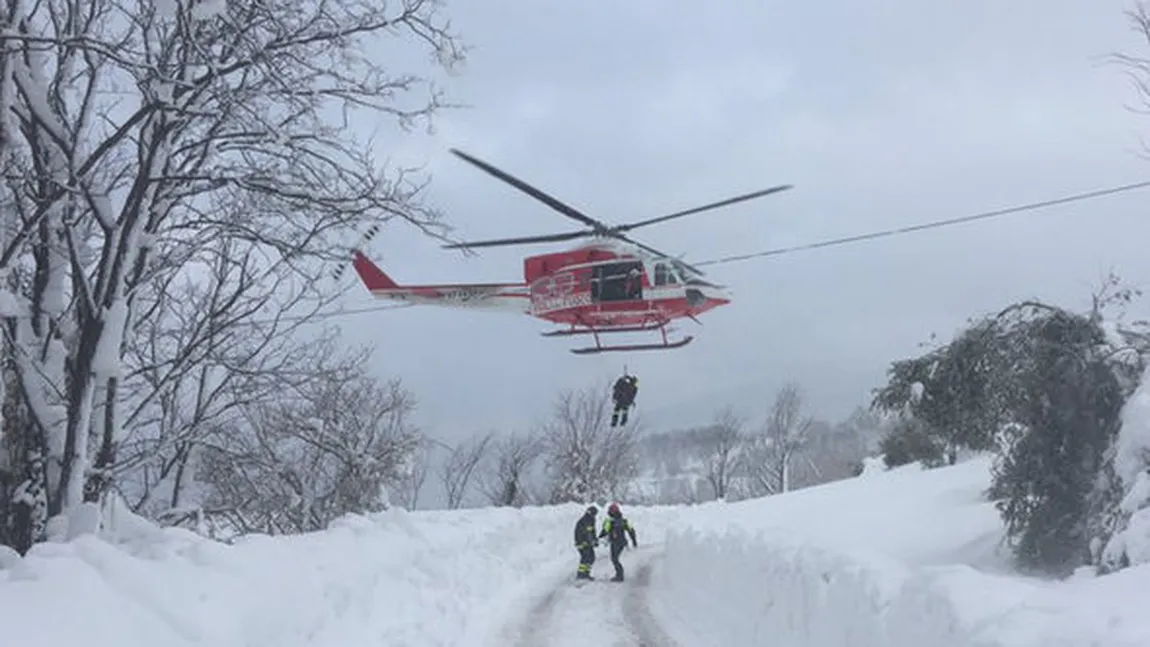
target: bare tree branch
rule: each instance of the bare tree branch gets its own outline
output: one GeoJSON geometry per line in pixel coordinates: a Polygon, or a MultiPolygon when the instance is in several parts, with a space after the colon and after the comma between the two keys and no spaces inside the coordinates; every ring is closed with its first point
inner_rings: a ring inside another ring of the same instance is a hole
{"type": "Polygon", "coordinates": [[[204,442],[199,479],[210,487],[204,509],[227,510],[235,531],[276,533],[301,532],[322,529],[341,515],[382,510],[388,505],[388,491],[397,487],[406,477],[413,456],[423,439],[407,421],[415,402],[396,380],[383,385],[367,375],[362,357],[349,360],[329,359],[326,364],[327,379],[314,379],[300,384],[291,400],[243,407],[243,426],[223,426],[204,442]]]}
{"type": "Polygon", "coordinates": [[[739,451],[742,446],[744,421],[729,407],[717,413],[713,424],[705,432],[706,454],[705,462],[706,476],[716,499],[725,499],[728,495],[728,491],[740,457],[739,451]]]}
{"type": "Polygon", "coordinates": [[[637,420],[625,426],[610,427],[609,422],[611,405],[609,388],[591,387],[580,391],[566,391],[561,393],[555,405],[554,416],[544,430],[545,453],[547,465],[552,473],[551,502],[587,501],[605,497],[617,497],[628,480],[637,470],[636,442],[639,427],[637,420]]]}
{"type": "Polygon", "coordinates": [[[792,382],[783,386],[776,395],[762,432],[751,439],[746,466],[748,474],[754,483],[757,494],[775,494],[789,491],[792,485],[791,476],[792,462],[797,453],[804,447],[813,419],[803,413],[803,400],[799,386],[792,382]]]}
{"type": "Polygon", "coordinates": [[[527,478],[531,469],[544,450],[544,446],[539,437],[529,433],[508,435],[498,439],[489,455],[488,469],[481,475],[479,486],[485,497],[492,505],[521,507],[533,500],[528,488],[527,478]]]}
{"type": "Polygon", "coordinates": [[[449,448],[449,456],[441,466],[439,473],[439,477],[445,491],[448,509],[456,509],[460,507],[467,493],[473,475],[478,467],[485,458],[494,435],[493,431],[487,434],[461,442],[455,446],[449,448]]]}
{"type": "MultiPolygon", "coordinates": [[[[46,517],[98,499],[120,478],[139,485],[130,496],[141,509],[181,501],[182,483],[206,436],[236,423],[240,409],[250,421],[256,403],[273,396],[271,373],[289,357],[263,360],[264,354],[291,353],[281,342],[339,292],[324,279],[323,263],[345,261],[349,245],[365,228],[402,221],[443,239],[448,229],[438,211],[421,203],[427,179],[377,161],[371,142],[350,127],[351,119],[388,120],[405,128],[426,122],[446,104],[437,88],[416,75],[397,73],[376,54],[378,38],[398,37],[413,41],[449,68],[463,59],[464,51],[433,0],[376,3],[330,0],[308,5],[289,0],[222,4],[215,14],[199,4],[176,0],[173,11],[144,0],[55,0],[43,3],[0,2],[0,211],[0,294],[5,346],[27,415],[22,433],[37,450],[21,458],[25,480],[4,486],[36,504],[23,521],[37,540],[43,539],[46,517]]],[[[283,521],[231,506],[228,518],[288,527],[283,521]]]]}

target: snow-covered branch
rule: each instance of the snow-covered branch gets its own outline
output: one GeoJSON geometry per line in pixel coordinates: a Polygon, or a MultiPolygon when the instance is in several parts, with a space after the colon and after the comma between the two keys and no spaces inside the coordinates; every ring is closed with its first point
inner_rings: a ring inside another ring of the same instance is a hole
{"type": "Polygon", "coordinates": [[[465,53],[432,0],[369,4],[353,0],[270,0],[258,2],[55,0],[46,3],[0,2],[0,262],[5,351],[27,415],[21,428],[22,466],[41,465],[14,487],[45,504],[29,515],[33,538],[43,539],[46,518],[100,498],[116,478],[148,465],[136,502],[153,502],[158,482],[181,475],[205,430],[233,423],[236,407],[249,407],[272,391],[268,376],[292,364],[281,341],[302,321],[335,296],[321,280],[322,262],[346,260],[347,244],[366,228],[392,221],[405,222],[439,238],[448,231],[438,211],[419,202],[427,180],[378,162],[368,141],[354,131],[353,120],[391,120],[407,128],[447,105],[438,90],[419,76],[393,72],[376,53],[379,39],[400,37],[415,42],[450,67],[465,53]]]}
{"type": "Polygon", "coordinates": [[[400,484],[422,437],[407,421],[415,405],[412,397],[397,381],[381,384],[367,374],[363,357],[346,360],[328,355],[317,359],[321,366],[336,370],[323,379],[313,379],[300,384],[290,400],[242,407],[243,419],[221,426],[205,443],[199,474],[207,490],[203,509],[218,510],[242,531],[280,533],[318,530],[342,514],[377,511],[389,506],[389,490],[400,484]]]}

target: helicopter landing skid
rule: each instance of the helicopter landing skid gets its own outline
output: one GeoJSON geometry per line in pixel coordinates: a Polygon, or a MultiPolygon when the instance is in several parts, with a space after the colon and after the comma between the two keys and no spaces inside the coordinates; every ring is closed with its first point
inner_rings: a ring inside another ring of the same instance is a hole
{"type": "Polygon", "coordinates": [[[601,329],[590,328],[581,332],[585,332],[593,335],[595,340],[595,346],[571,349],[572,353],[581,355],[596,354],[610,352],[618,352],[652,350],[667,350],[680,348],[688,344],[693,340],[693,336],[687,336],[674,342],[667,339],[666,322],[655,325],[635,326],[601,329]],[[603,346],[600,342],[599,333],[610,333],[644,331],[659,329],[662,336],[662,343],[603,346]]]}

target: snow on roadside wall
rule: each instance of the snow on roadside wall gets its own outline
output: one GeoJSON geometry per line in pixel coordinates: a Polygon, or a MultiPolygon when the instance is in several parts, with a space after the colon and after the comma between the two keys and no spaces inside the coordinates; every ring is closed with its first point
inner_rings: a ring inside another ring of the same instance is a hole
{"type": "MultiPolygon", "coordinates": [[[[1148,634],[1142,627],[1127,637],[1114,634],[1117,621],[1102,610],[1114,604],[1081,605],[1084,599],[1106,599],[1074,588],[1063,590],[1014,577],[990,575],[962,565],[911,568],[879,555],[816,546],[795,533],[778,529],[755,534],[733,529],[721,533],[690,531],[668,533],[666,556],[653,572],[651,585],[652,613],[675,636],[701,644],[728,645],[768,645],[775,647],[1047,647],[1057,645],[1142,645],[1148,634]]],[[[1128,611],[1118,611],[1115,618],[1132,619],[1128,611]]],[[[1097,586],[1098,582],[1085,582],[1082,586],[1097,586]]]]}
{"type": "Polygon", "coordinates": [[[668,534],[666,558],[653,577],[653,612],[675,633],[713,644],[821,647],[968,647],[972,643],[961,633],[955,634],[956,618],[946,599],[921,583],[912,584],[904,568],[892,562],[870,563],[843,554],[819,549],[778,531],[753,535],[733,529],[723,535],[690,531],[668,534]],[[713,603],[718,598],[724,598],[725,608],[713,603]]]}

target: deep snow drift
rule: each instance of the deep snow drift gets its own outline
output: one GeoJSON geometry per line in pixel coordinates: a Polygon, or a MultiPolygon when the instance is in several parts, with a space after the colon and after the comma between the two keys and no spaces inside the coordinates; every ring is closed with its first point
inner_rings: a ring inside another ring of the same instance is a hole
{"type": "MultiPolygon", "coordinates": [[[[582,505],[540,508],[388,513],[344,518],[327,531],[289,538],[252,537],[227,547],[181,531],[133,528],[116,540],[90,537],[38,546],[24,559],[6,558],[0,574],[0,621],[6,644],[153,646],[440,645],[505,645],[531,611],[559,587],[552,625],[566,634],[548,637],[546,628],[518,639],[533,644],[585,644],[589,635],[606,635],[628,611],[613,607],[637,601],[634,568],[625,586],[601,582],[569,594],[576,561],[571,531],[582,505]],[[583,598],[596,602],[591,607],[568,603],[583,598]]],[[[628,567],[649,559],[653,566],[641,600],[652,619],[683,647],[723,645],[828,646],[1087,645],[1150,645],[1150,620],[1144,610],[1150,565],[1104,577],[1045,583],[1009,575],[1007,560],[999,555],[1000,525],[993,507],[979,498],[988,481],[988,461],[979,460],[930,472],[904,468],[761,500],[682,507],[623,508],[639,530],[640,550],[623,555],[628,567]]],[[[595,576],[608,578],[612,567],[601,548],[595,576]]]]}
{"type": "Polygon", "coordinates": [[[667,630],[686,644],[724,644],[820,647],[839,646],[869,647],[956,646],[1150,645],[1150,624],[1143,609],[1150,568],[1139,567],[1104,577],[1055,582],[1012,576],[997,512],[980,496],[989,483],[989,460],[979,459],[950,468],[924,471],[914,466],[795,492],[784,496],[692,510],[685,528],[668,534],[665,558],[653,579],[653,609],[667,630]]]}

